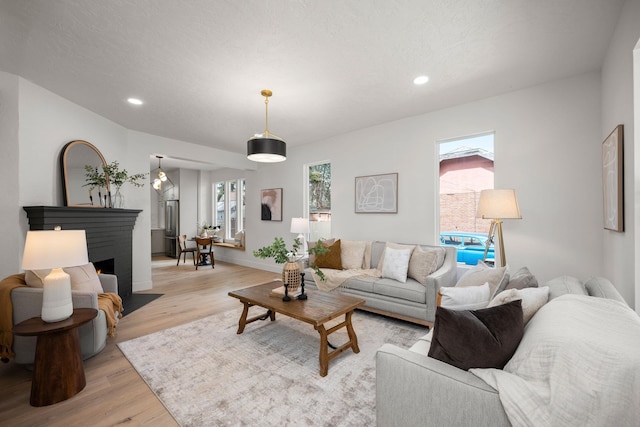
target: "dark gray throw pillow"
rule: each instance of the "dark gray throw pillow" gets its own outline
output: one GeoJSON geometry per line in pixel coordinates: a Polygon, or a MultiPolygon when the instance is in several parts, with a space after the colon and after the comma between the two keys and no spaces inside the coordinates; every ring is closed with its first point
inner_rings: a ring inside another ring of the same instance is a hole
{"type": "Polygon", "coordinates": [[[520,299],[498,306],[476,310],[452,310],[441,307],[437,308],[435,317],[433,337],[428,355],[433,358],[465,370],[473,368],[493,368],[502,369],[513,355],[523,337],[523,313],[520,299]]]}

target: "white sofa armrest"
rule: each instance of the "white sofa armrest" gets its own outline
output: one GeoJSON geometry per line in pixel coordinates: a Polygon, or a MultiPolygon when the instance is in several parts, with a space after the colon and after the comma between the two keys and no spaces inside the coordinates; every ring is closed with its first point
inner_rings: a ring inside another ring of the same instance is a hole
{"type": "Polygon", "coordinates": [[[376,401],[377,423],[378,427],[393,426],[446,425],[488,427],[510,426],[496,390],[471,373],[457,368],[424,355],[389,344],[385,344],[376,352],[376,401]]]}
{"type": "Polygon", "coordinates": [[[98,274],[99,279],[105,293],[117,293],[118,291],[117,276],[112,274],[98,274]]]}

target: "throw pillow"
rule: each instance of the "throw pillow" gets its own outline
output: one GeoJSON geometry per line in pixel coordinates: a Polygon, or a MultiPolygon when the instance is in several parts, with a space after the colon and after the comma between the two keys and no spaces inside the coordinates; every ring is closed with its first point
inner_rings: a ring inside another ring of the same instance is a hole
{"type": "Polygon", "coordinates": [[[427,276],[428,276],[439,268],[440,258],[444,259],[444,255],[445,251],[444,248],[435,248],[426,250],[419,246],[416,246],[412,253],[409,264],[408,273],[408,277],[413,278],[423,285],[427,285],[427,276]]]}
{"type": "Polygon", "coordinates": [[[326,268],[338,270],[342,270],[343,268],[341,261],[341,243],[340,239],[339,239],[329,246],[325,245],[329,250],[326,254],[318,255],[315,258],[315,266],[319,268],[326,268]]]}
{"type": "MultiPolygon", "coordinates": [[[[536,278],[532,275],[527,267],[522,267],[517,271],[513,274],[510,274],[509,280],[507,285],[506,285],[505,289],[523,289],[529,287],[538,287],[538,283],[536,278]]],[[[502,289],[498,289],[496,294],[503,290],[502,289]]]]}
{"type": "Polygon", "coordinates": [[[391,247],[387,247],[385,250],[384,261],[382,269],[382,277],[396,280],[406,284],[409,261],[411,256],[411,249],[395,249],[391,247]]]}
{"type": "MultiPolygon", "coordinates": [[[[320,239],[321,242],[327,247],[332,245],[335,241],[335,239],[320,239]]],[[[314,266],[315,264],[315,254],[311,253],[309,253],[309,255],[308,262],[310,266],[314,266]]],[[[312,241],[308,242],[308,249],[313,249],[317,243],[317,241],[312,241]]]]}
{"type": "Polygon", "coordinates": [[[533,316],[542,306],[548,302],[549,292],[549,287],[545,287],[538,288],[508,289],[499,293],[489,304],[488,307],[492,307],[516,300],[522,300],[523,324],[526,325],[533,316]]]}
{"type": "Polygon", "coordinates": [[[428,356],[465,370],[473,368],[491,368],[502,369],[513,355],[523,337],[523,319],[520,299],[499,306],[477,310],[466,310],[458,311],[437,307],[434,325],[434,331],[428,356]]]}
{"type": "Polygon", "coordinates": [[[472,310],[486,308],[491,300],[490,295],[490,288],[488,283],[480,286],[457,287],[441,287],[439,290],[438,305],[452,310],[472,310]]]}
{"type": "Polygon", "coordinates": [[[341,240],[341,260],[343,269],[362,269],[365,250],[367,242],[365,241],[358,241],[344,240],[341,240]]]}
{"type": "MultiPolygon", "coordinates": [[[[85,265],[72,267],[66,267],[62,269],[70,276],[71,286],[71,290],[92,291],[99,293],[103,293],[103,289],[100,281],[93,264],[91,263],[85,265]]],[[[50,273],[51,269],[46,269],[44,270],[27,270],[25,273],[25,281],[28,286],[43,288],[44,278],[50,273]]]]}
{"type": "Polygon", "coordinates": [[[381,271],[382,271],[386,254],[386,250],[387,248],[398,249],[409,249],[411,254],[415,247],[415,245],[410,245],[400,244],[389,242],[388,241],[385,245],[385,249],[382,253],[377,265],[377,269],[381,271]]]}
{"type": "Polygon", "coordinates": [[[508,266],[502,267],[488,267],[482,262],[478,262],[478,264],[464,273],[455,286],[477,286],[488,282],[490,287],[490,296],[493,297],[498,289],[504,289],[509,280],[509,275],[508,266]]]}

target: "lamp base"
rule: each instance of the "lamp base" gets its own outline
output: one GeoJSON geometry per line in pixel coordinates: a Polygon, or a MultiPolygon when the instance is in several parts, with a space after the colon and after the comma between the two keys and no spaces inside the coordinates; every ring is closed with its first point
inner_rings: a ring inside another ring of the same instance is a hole
{"type": "Polygon", "coordinates": [[[43,298],[41,316],[43,321],[50,323],[61,321],[70,317],[73,312],[73,307],[71,295],[71,291],[70,276],[60,268],[55,268],[44,278],[43,298]]]}

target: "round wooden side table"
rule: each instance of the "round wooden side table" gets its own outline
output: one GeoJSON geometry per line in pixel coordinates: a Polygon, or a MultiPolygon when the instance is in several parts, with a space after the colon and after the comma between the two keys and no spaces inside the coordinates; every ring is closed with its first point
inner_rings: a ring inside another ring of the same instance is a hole
{"type": "Polygon", "coordinates": [[[23,321],[15,325],[12,330],[13,334],[21,336],[36,336],[37,340],[30,400],[31,405],[37,407],[51,405],[70,398],[82,390],[86,384],[81,352],[79,336],[77,328],[95,318],[99,312],[95,309],[87,308],[74,309],[71,317],[62,321],[50,323],[45,322],[39,317],[34,317],[23,321]]]}

